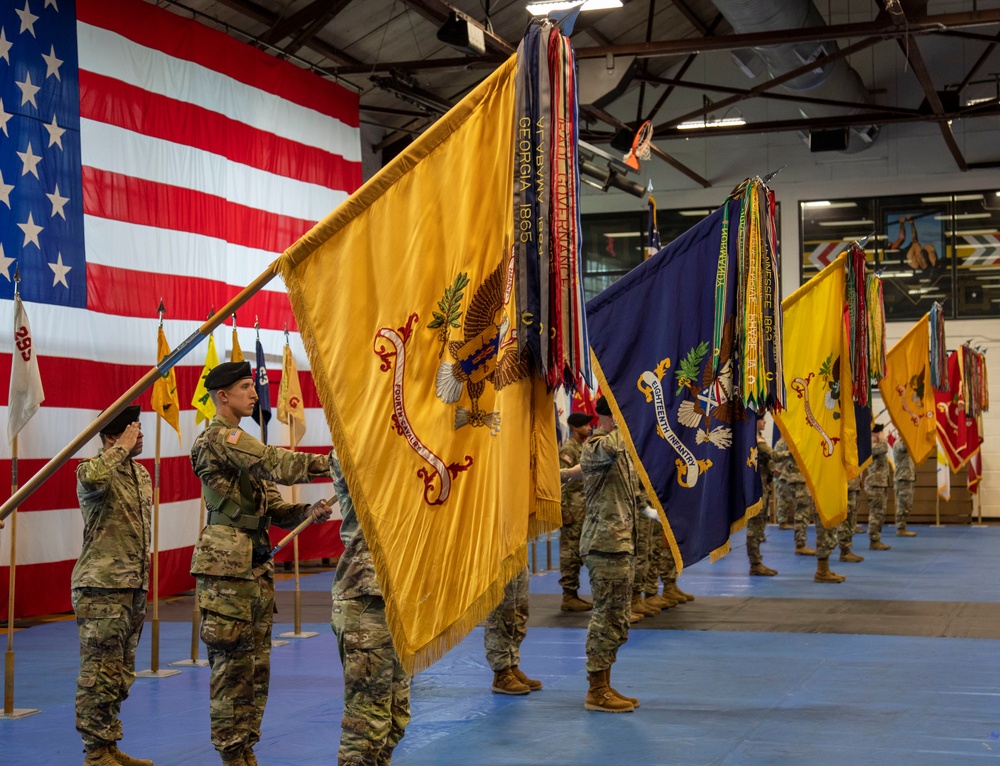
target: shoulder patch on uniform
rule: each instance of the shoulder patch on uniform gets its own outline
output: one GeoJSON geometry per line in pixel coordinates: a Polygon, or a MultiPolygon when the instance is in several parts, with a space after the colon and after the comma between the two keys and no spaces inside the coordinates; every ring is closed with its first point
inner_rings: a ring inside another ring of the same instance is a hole
{"type": "Polygon", "coordinates": [[[239,428],[235,428],[230,430],[225,440],[228,443],[233,445],[237,444],[243,432],[239,428]]]}
{"type": "Polygon", "coordinates": [[[573,462],[572,458],[571,456],[567,454],[563,454],[562,457],[563,461],[568,465],[572,466],[573,462]]]}

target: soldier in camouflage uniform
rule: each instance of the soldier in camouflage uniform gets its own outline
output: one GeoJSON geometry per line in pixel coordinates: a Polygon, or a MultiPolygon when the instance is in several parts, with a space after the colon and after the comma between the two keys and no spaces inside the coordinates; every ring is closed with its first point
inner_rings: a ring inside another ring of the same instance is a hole
{"type": "Polygon", "coordinates": [[[907,521],[912,510],[914,491],[916,466],[902,438],[898,436],[893,449],[893,460],[895,464],[894,480],[896,504],[896,518],[897,536],[906,537],[914,537],[916,533],[907,529],[907,521]]]}
{"type": "Polygon", "coordinates": [[[504,597],[498,606],[488,616],[484,626],[484,642],[487,661],[494,673],[491,690],[496,693],[521,695],[542,689],[542,682],[528,677],[519,669],[520,655],[520,646],[525,637],[529,610],[529,571],[527,566],[505,586],[504,597]]]}
{"type": "Polygon", "coordinates": [[[86,750],[85,766],[152,766],[152,761],[132,758],[118,750],[117,743],[124,735],[119,717],[122,702],[127,698],[135,676],[135,654],[145,617],[149,575],[152,486],[148,471],[134,459],[143,448],[138,406],[129,406],[101,430],[102,448],[97,457],[82,461],[77,468],[77,493],[84,522],[83,548],[71,575],[72,600],[80,635],[80,667],[76,696],[76,725],[86,750]]]}
{"type": "Polygon", "coordinates": [[[788,486],[786,478],[786,469],[789,463],[795,462],[784,438],[780,438],[771,451],[771,463],[774,476],[774,490],[776,501],[778,523],[781,530],[793,529],[794,497],[794,490],[788,486]]]}
{"type": "Polygon", "coordinates": [[[586,498],[586,515],[581,536],[581,551],[590,574],[593,609],[587,632],[586,647],[589,688],[584,707],[588,710],[607,712],[631,712],[638,704],[638,700],[622,696],[610,687],[610,669],[616,658],[619,647],[627,641],[637,538],[636,524],[639,511],[638,500],[642,493],[640,481],[621,432],[615,425],[607,399],[600,397],[596,407],[599,418],[598,428],[586,444],[581,456],[586,498]]]}
{"type": "Polygon", "coordinates": [[[290,529],[312,516],[315,521],[326,521],[333,511],[324,499],[312,505],[287,503],[274,484],[304,483],[330,474],[328,456],[293,452],[264,444],[238,427],[242,418],[250,415],[257,399],[249,362],[219,364],[209,373],[204,382],[216,406],[216,416],[194,442],[190,456],[195,473],[201,481],[208,511],[207,522],[196,543],[190,572],[197,580],[196,593],[202,616],[201,637],[207,647],[211,667],[210,696],[211,737],[224,763],[230,766],[257,766],[252,748],[260,740],[260,728],[268,694],[274,595],[273,567],[267,530],[271,522],[290,529]]]}
{"type": "MultiPolygon", "coordinates": [[[[650,506],[644,490],[637,501],[640,512],[636,520],[636,537],[635,560],[630,622],[636,622],[643,617],[657,615],[664,607],[655,600],[648,604],[643,598],[644,589],[649,587],[648,582],[652,566],[654,523],[656,533],[660,534],[660,526],[642,511],[650,506]]],[[[653,597],[658,598],[657,589],[653,588],[653,597]]]]}
{"type": "MultiPolygon", "coordinates": [[[[582,480],[569,479],[562,486],[562,526],[559,533],[560,577],[559,583],[563,591],[561,610],[571,612],[587,611],[591,609],[591,603],[579,598],[580,571],[583,564],[579,543],[585,512],[584,489],[582,480]]],[[[571,433],[559,450],[560,468],[565,469],[579,464],[582,447],[591,432],[592,416],[581,412],[573,412],[566,418],[571,433]]]]}
{"type": "MultiPolygon", "coordinates": [[[[808,525],[816,516],[813,499],[810,493],[804,477],[793,456],[789,451],[788,458],[784,460],[782,472],[785,486],[789,494],[793,497],[794,515],[793,525],[794,529],[795,555],[815,555],[815,550],[807,547],[807,537],[808,525]]],[[[778,442],[775,449],[776,454],[780,449],[788,450],[787,446],[783,447],[783,439],[778,442]]]]}
{"type": "Polygon", "coordinates": [[[838,529],[838,535],[840,547],[840,561],[856,563],[864,560],[864,558],[852,552],[853,538],[857,523],[857,515],[861,486],[861,479],[860,475],[849,481],[847,486],[848,496],[848,516],[838,529]]]}
{"type": "Polygon", "coordinates": [[[746,543],[747,553],[750,564],[749,574],[753,576],[775,576],[777,571],[763,565],[760,546],[765,539],[765,529],[773,498],[772,450],[762,435],[766,423],[763,417],[757,420],[757,469],[761,479],[762,489],[761,509],[758,515],[750,519],[747,523],[746,543]]]}
{"type": "Polygon", "coordinates": [[[359,523],[339,462],[334,455],[330,464],[342,519],[340,534],[345,549],[339,561],[332,589],[332,607],[331,626],[336,636],[344,673],[344,711],[338,761],[339,766],[390,766],[393,751],[403,737],[410,718],[410,676],[403,668],[394,647],[385,616],[385,605],[368,546],[359,523]]]}
{"type": "Polygon", "coordinates": [[[884,437],[884,424],[875,424],[872,429],[872,461],[866,472],[864,485],[869,505],[869,521],[868,528],[871,550],[888,550],[892,547],[881,542],[881,531],[885,516],[888,490],[891,482],[891,477],[888,456],[888,446],[884,437]]]}
{"type": "MultiPolygon", "coordinates": [[[[664,554],[665,540],[662,526],[658,519],[650,519],[650,542],[649,563],[642,586],[642,590],[645,596],[644,603],[658,610],[668,609],[677,606],[680,601],[670,597],[667,593],[659,594],[659,586],[661,570],[666,566],[673,571],[673,579],[668,581],[668,586],[676,581],[676,568],[673,564],[673,559],[669,549],[664,554]]],[[[638,622],[636,618],[641,616],[634,613],[630,618],[630,622],[638,622]]]]}

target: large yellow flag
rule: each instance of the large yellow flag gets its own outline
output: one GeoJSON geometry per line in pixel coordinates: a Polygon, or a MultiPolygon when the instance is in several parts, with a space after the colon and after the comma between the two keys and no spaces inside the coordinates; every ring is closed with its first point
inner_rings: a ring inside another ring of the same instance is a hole
{"type": "Polygon", "coordinates": [[[847,512],[847,481],[858,474],[858,439],[852,390],[849,346],[844,329],[845,284],[845,256],[841,255],[836,261],[782,302],[784,321],[784,375],[787,394],[785,410],[775,415],[775,421],[805,478],[824,526],[831,528],[843,521],[847,512]]]}
{"type": "Polygon", "coordinates": [[[911,456],[917,465],[923,462],[936,446],[936,414],[934,393],[931,384],[929,368],[930,354],[930,314],[925,314],[887,354],[885,377],[880,381],[879,386],[884,403],[911,456]]]}
{"type": "Polygon", "coordinates": [[[283,353],[282,375],[279,388],[277,411],[278,420],[288,425],[291,431],[293,445],[298,444],[305,432],[306,428],[305,415],[301,389],[297,369],[289,346],[285,345],[283,353]]]}
{"type": "Polygon", "coordinates": [[[196,424],[213,419],[216,411],[214,403],[205,385],[205,381],[210,371],[219,364],[216,348],[214,342],[214,336],[210,335],[209,337],[205,363],[191,402],[196,411],[196,424]]]}
{"type": "Polygon", "coordinates": [[[245,360],[239,341],[237,329],[234,327],[232,331],[232,346],[230,360],[231,363],[243,362],[245,360]]]}
{"type": "MultiPolygon", "coordinates": [[[[160,376],[155,382],[152,389],[152,408],[169,424],[176,430],[179,440],[181,435],[179,421],[179,399],[177,390],[175,369],[172,367],[167,373],[160,376]]],[[[170,355],[170,348],[166,339],[162,326],[160,326],[158,332],[158,349],[157,353],[158,363],[170,355]]]]}
{"type": "Polygon", "coordinates": [[[512,263],[515,59],[511,58],[390,164],[284,254],[280,267],[310,359],[312,373],[384,595],[388,622],[400,660],[410,671],[427,667],[458,642],[499,603],[506,583],[525,566],[530,513],[535,513],[542,529],[560,525],[558,464],[553,401],[543,382],[529,375],[512,329],[516,324],[512,263]]]}

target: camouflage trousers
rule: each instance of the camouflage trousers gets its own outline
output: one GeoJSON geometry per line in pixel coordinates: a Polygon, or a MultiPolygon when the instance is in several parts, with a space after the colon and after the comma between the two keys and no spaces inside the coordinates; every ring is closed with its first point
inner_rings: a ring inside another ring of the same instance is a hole
{"type": "Polygon", "coordinates": [[[865,488],[869,506],[869,516],[868,529],[869,537],[871,542],[880,542],[881,538],[881,532],[883,525],[886,511],[888,487],[870,487],[872,488],[865,488]]]}
{"type": "Polygon", "coordinates": [[[92,747],[114,743],[122,738],[123,732],[119,715],[122,702],[127,698],[135,676],[135,653],[140,637],[146,612],[147,592],[140,589],[79,588],[72,591],[72,602],[80,635],[80,672],[77,680],[76,703],[76,725],[85,746],[92,747]]]}
{"type": "Polygon", "coordinates": [[[376,596],[364,596],[352,599],[333,601],[331,626],[336,636],[344,673],[344,710],[338,760],[339,766],[389,766],[394,749],[403,737],[410,718],[410,677],[403,668],[393,645],[387,624],[383,598],[376,596]]]}
{"type": "Polygon", "coordinates": [[[794,485],[790,485],[779,479],[774,479],[774,491],[776,498],[778,524],[791,524],[793,520],[794,506],[794,485]]]}
{"type": "Polygon", "coordinates": [[[529,571],[527,566],[506,585],[502,601],[488,616],[484,625],[484,643],[487,662],[495,673],[520,664],[520,646],[526,635],[529,605],[529,571]]]}
{"type": "Polygon", "coordinates": [[[904,528],[912,510],[914,494],[915,481],[900,480],[896,480],[895,485],[896,513],[896,525],[898,529],[904,528]]]}
{"type": "Polygon", "coordinates": [[[659,568],[663,559],[664,537],[661,524],[654,520],[650,519],[649,556],[649,564],[646,568],[645,576],[640,583],[639,578],[638,567],[635,577],[634,592],[640,591],[648,596],[658,595],[659,589],[659,568]]]}
{"type": "Polygon", "coordinates": [[[212,743],[223,757],[233,757],[256,744],[261,737],[261,726],[269,689],[272,622],[275,604],[273,574],[266,572],[257,576],[254,580],[198,575],[196,592],[202,618],[201,637],[207,648],[211,671],[210,682],[210,718],[212,743]]]}
{"type": "MultiPolygon", "coordinates": [[[[652,539],[654,532],[662,537],[660,525],[651,519],[640,513],[635,521],[636,533],[635,558],[633,584],[633,596],[642,596],[644,589],[650,587],[650,575],[653,570],[652,556],[653,552],[653,546],[652,539]]],[[[657,591],[655,575],[652,579],[652,587],[650,592],[654,595],[657,591]]]]}
{"type": "Polygon", "coordinates": [[[589,673],[594,673],[610,668],[616,659],[618,648],[626,642],[628,638],[634,568],[632,555],[625,553],[605,553],[591,552],[585,559],[590,575],[593,606],[586,636],[586,668],[589,673]]]}
{"type": "Polygon", "coordinates": [[[765,541],[766,521],[766,515],[767,506],[764,506],[759,513],[748,521],[746,527],[746,547],[749,563],[753,565],[762,563],[762,558],[760,549],[761,543],[765,541]]]}
{"type": "Polygon", "coordinates": [[[848,511],[846,519],[838,529],[839,543],[842,554],[851,553],[853,542],[854,531],[857,526],[857,517],[858,505],[860,497],[860,491],[848,488],[848,511]]]}
{"type": "Polygon", "coordinates": [[[812,497],[807,486],[804,482],[790,485],[786,485],[794,494],[794,515],[793,519],[795,548],[802,548],[807,546],[807,532],[808,526],[813,520],[816,514],[812,497]]]}
{"type": "Polygon", "coordinates": [[[844,523],[839,524],[835,527],[831,529],[826,528],[820,520],[817,513],[814,510],[814,520],[816,532],[816,557],[819,559],[829,558],[830,554],[837,546],[839,536],[844,523]]]}
{"type": "Polygon", "coordinates": [[[676,583],[678,577],[678,573],[675,560],[669,544],[667,544],[662,527],[656,527],[655,532],[660,536],[660,543],[657,553],[657,559],[655,563],[656,571],[658,577],[663,583],[665,587],[676,583]]]}
{"type": "Polygon", "coordinates": [[[583,561],[580,551],[580,538],[585,514],[583,509],[577,509],[572,515],[572,520],[561,527],[559,535],[560,576],[559,583],[564,592],[570,591],[575,592],[580,588],[580,571],[583,565],[583,561]]]}

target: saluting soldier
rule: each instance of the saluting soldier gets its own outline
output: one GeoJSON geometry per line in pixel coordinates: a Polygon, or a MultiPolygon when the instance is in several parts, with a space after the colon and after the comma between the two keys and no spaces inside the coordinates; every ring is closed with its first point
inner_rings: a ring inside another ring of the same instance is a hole
{"type": "Polygon", "coordinates": [[[128,406],[100,431],[102,448],[96,457],[81,462],[77,468],[77,494],[84,522],[83,546],[71,578],[72,600],[80,635],[80,667],[76,696],[76,725],[86,749],[85,766],[152,766],[153,761],[131,758],[116,747],[123,734],[119,713],[135,679],[135,655],[145,616],[149,579],[152,484],[147,470],[133,459],[142,452],[143,440],[139,419],[140,406],[128,406]]]}
{"type": "Polygon", "coordinates": [[[866,471],[864,485],[869,505],[869,519],[868,528],[871,550],[888,550],[892,547],[881,541],[881,532],[885,517],[888,489],[892,481],[888,456],[888,446],[883,434],[884,424],[878,423],[872,427],[872,462],[866,471]]]}
{"type": "Polygon", "coordinates": [[[914,461],[901,437],[897,437],[893,450],[893,461],[895,465],[894,479],[896,504],[896,518],[897,536],[904,537],[914,537],[916,533],[907,529],[907,522],[913,506],[916,466],[914,461]]]}
{"type": "Polygon", "coordinates": [[[216,406],[216,416],[194,442],[190,456],[194,470],[201,482],[208,512],[207,521],[195,546],[190,572],[197,578],[197,597],[202,616],[201,637],[207,647],[211,669],[210,712],[212,742],[227,766],[254,766],[258,763],[251,749],[260,739],[260,728],[268,693],[274,595],[273,568],[267,531],[271,523],[290,529],[311,516],[319,523],[328,519],[333,511],[324,499],[311,505],[287,503],[274,484],[304,483],[330,474],[329,457],[267,446],[239,427],[242,418],[251,414],[257,399],[249,361],[221,363],[209,373],[204,382],[216,406]]]}

